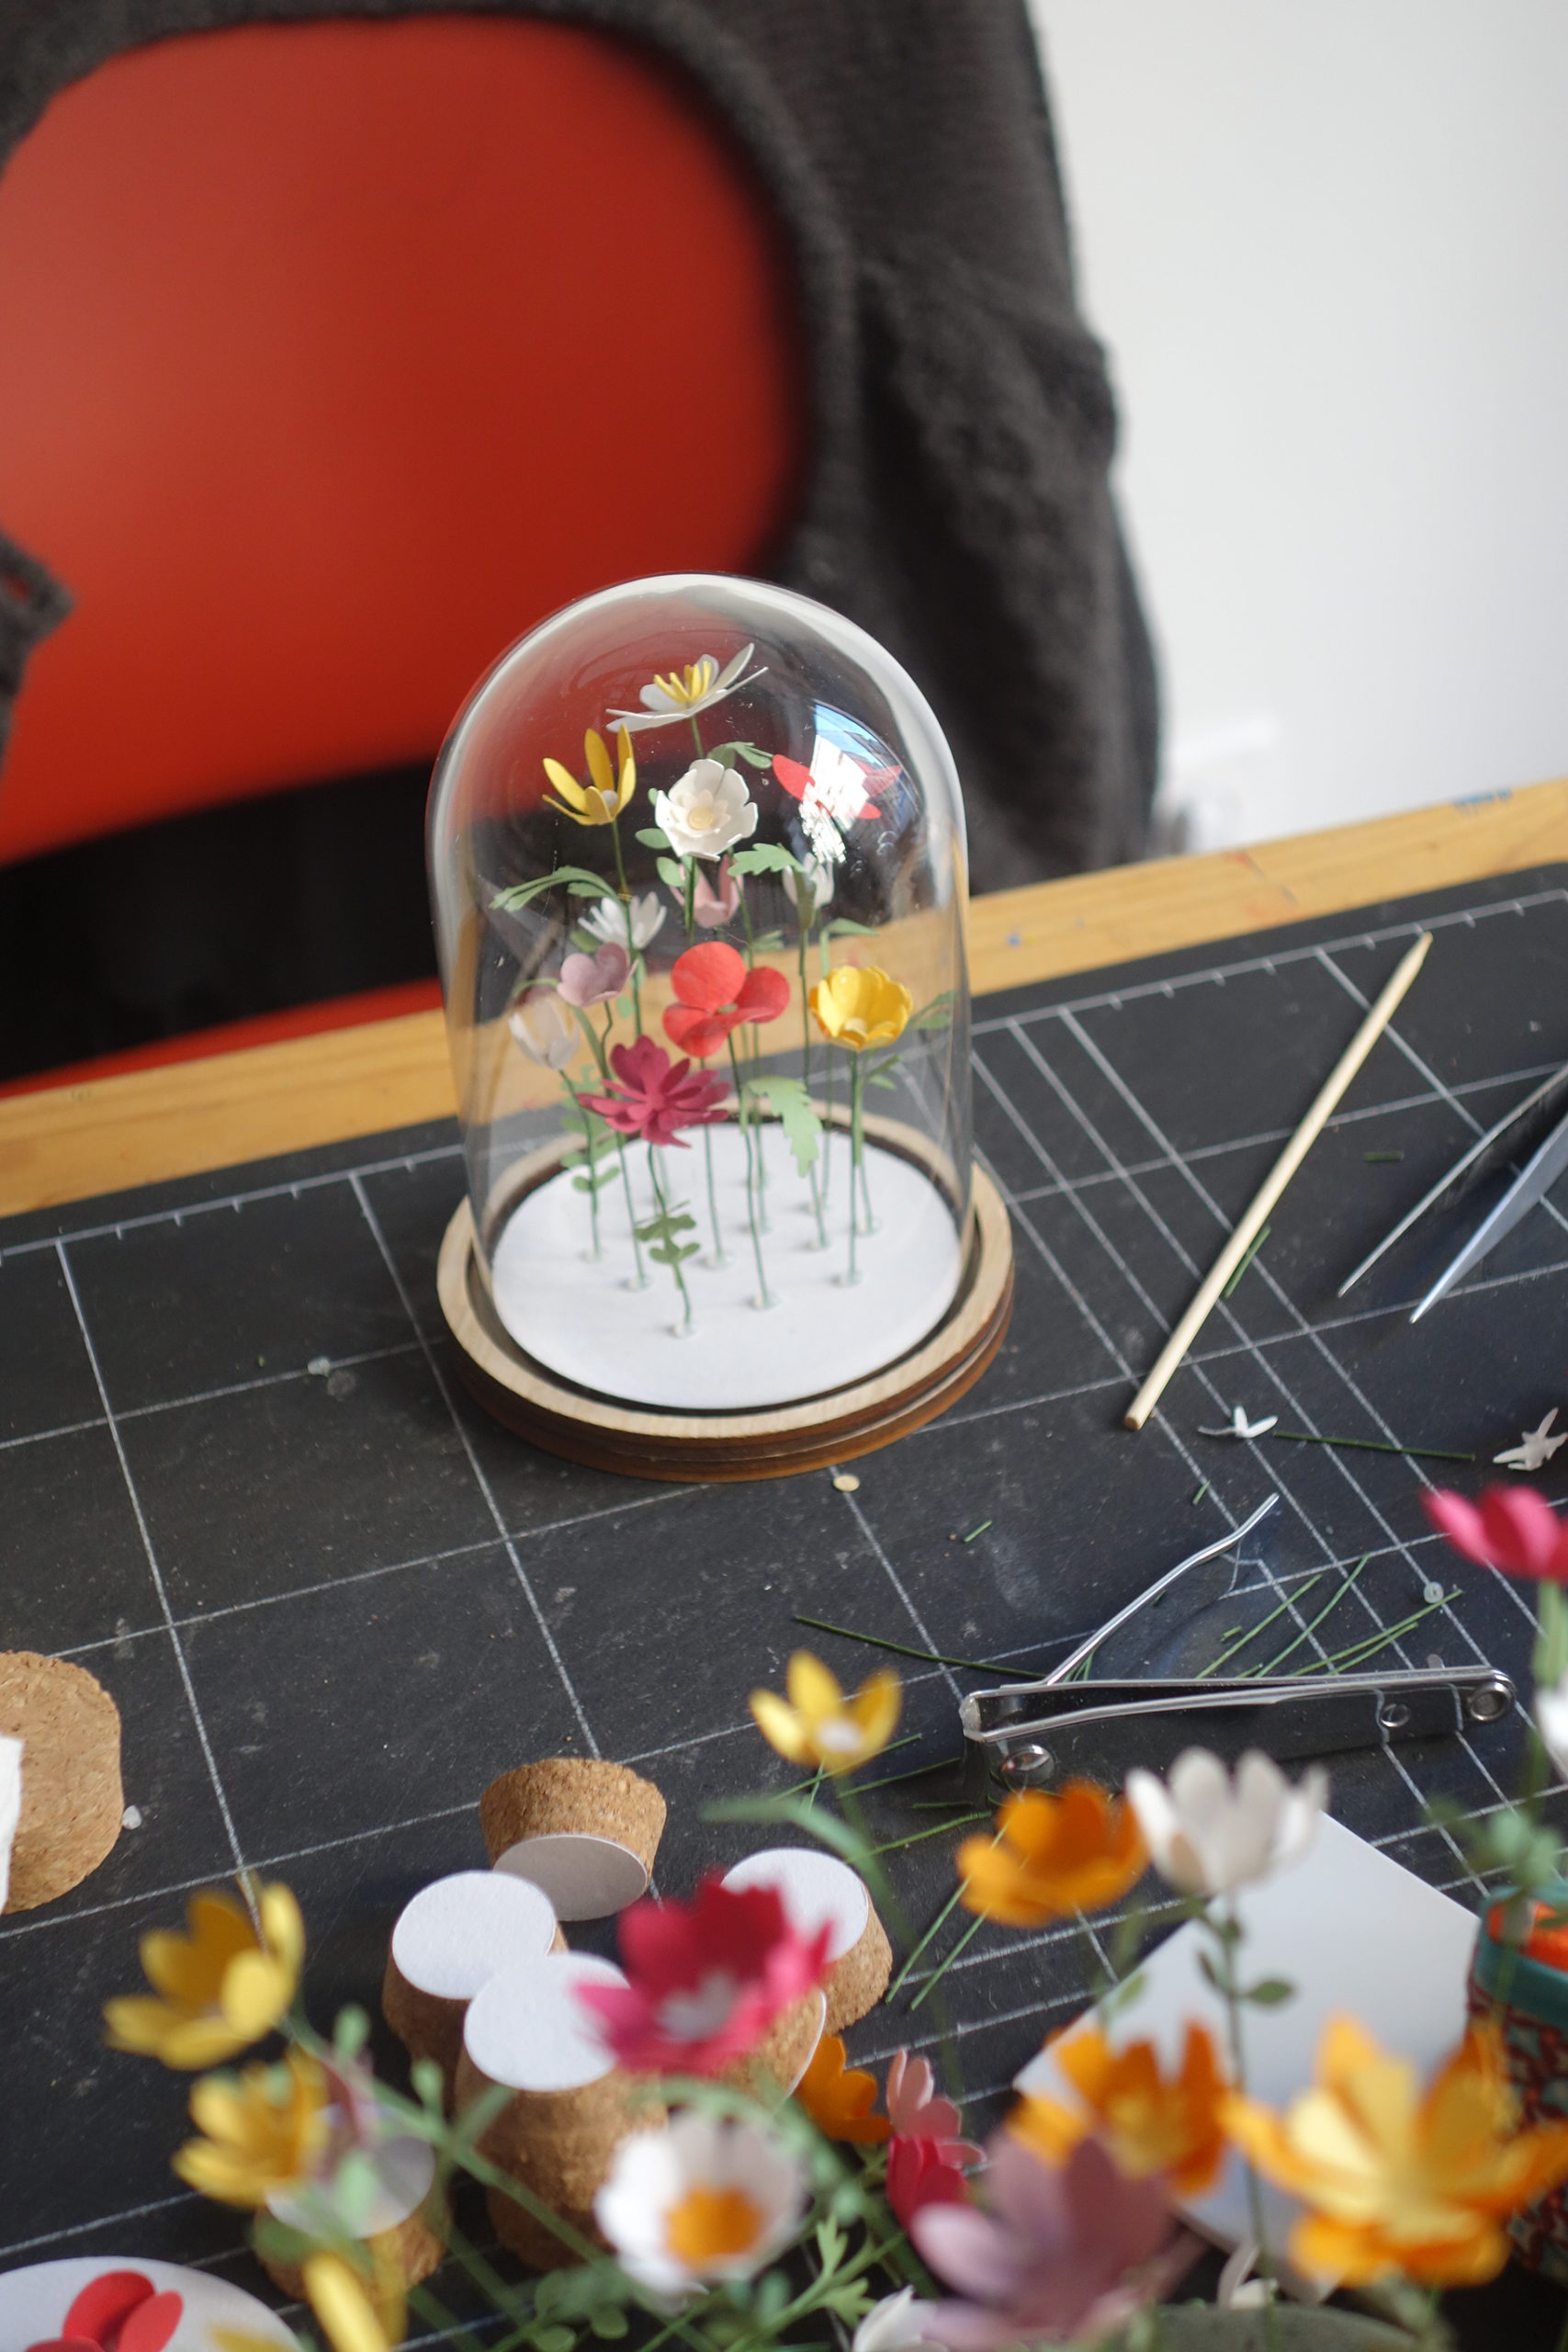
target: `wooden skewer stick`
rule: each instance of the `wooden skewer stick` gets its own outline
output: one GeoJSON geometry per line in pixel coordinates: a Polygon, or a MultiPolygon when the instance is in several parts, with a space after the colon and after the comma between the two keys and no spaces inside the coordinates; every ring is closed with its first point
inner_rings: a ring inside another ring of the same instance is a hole
{"type": "Polygon", "coordinates": [[[1258,1192],[1235,1229],[1124,1416],[1124,1426],[1134,1430],[1142,1428],[1247,1249],[1343,1096],[1412,983],[1432,944],[1432,934],[1422,933],[1400,962],[1258,1192]]]}

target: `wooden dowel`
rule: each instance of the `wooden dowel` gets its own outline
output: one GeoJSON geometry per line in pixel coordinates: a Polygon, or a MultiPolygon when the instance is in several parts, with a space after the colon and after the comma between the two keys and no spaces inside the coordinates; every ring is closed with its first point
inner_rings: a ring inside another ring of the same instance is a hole
{"type": "Polygon", "coordinates": [[[1125,1427],[1134,1430],[1142,1428],[1235,1268],[1377,1041],[1416,975],[1431,945],[1432,934],[1422,933],[1401,961],[1315,1098],[1313,1104],[1228,1240],[1124,1416],[1125,1427]]]}

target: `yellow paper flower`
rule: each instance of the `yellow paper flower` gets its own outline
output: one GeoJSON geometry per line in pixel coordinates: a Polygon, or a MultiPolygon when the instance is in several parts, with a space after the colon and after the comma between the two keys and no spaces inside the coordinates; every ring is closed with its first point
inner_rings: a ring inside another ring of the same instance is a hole
{"type": "Polygon", "coordinates": [[[390,2261],[377,2261],[374,2283],[366,2280],[344,2256],[325,2250],[308,2255],[301,2267],[307,2299],[335,2352],[389,2352],[401,2341],[405,2324],[404,2299],[390,2261]]]}
{"type": "Polygon", "coordinates": [[[613,821],[627,806],[636,789],[637,775],[635,757],[625,727],[615,730],[619,761],[617,775],[604,739],[592,728],[584,736],[584,750],[591,780],[586,786],[579,783],[561,763],[547,757],[542,762],[547,775],[560,798],[551,800],[547,794],[545,802],[581,826],[600,826],[613,821]]]}
{"type": "Polygon", "coordinates": [[[1220,2109],[1229,2089],[1211,2037],[1201,2024],[1188,2024],[1180,2068],[1168,2077],[1162,2075],[1155,2044],[1141,2039],[1114,2052],[1099,2027],[1091,2026],[1065,2038],[1055,2048],[1055,2062],[1083,2103],[1075,2109],[1047,2097],[1026,2096],[1007,2120],[1007,2131],[1047,2162],[1060,2165],[1082,2139],[1092,2136],[1100,2140],[1123,2175],[1134,2178],[1163,2175],[1182,2199],[1199,2195],[1212,2186],[1220,2170],[1226,2146],[1220,2109]]]}
{"type": "Polygon", "coordinates": [[[809,1007],[825,1038],[857,1053],[868,1046],[894,1043],[903,1033],[914,1009],[910,991],[879,967],[841,966],[829,972],[810,992],[809,1007]]]}
{"type": "Polygon", "coordinates": [[[140,1939],[140,1960],[157,1997],[128,1996],[110,2000],[104,2008],[110,2047],[156,2057],[175,2070],[195,2070],[220,2064],[261,2039],[277,2024],[295,1996],[304,1949],[303,1926],[295,1898],[285,1885],[260,1886],[255,1898],[259,1926],[242,1904],[224,1891],[205,1890],[187,1905],[188,1934],[152,1930],[140,1939]]]}
{"type": "Polygon", "coordinates": [[[1128,1891],[1146,1868],[1146,1850],[1133,1810],[1093,1782],[1078,1780],[1066,1782],[1058,1795],[1026,1791],[1008,1798],[998,1812],[996,1840],[981,1835],[966,1839],[957,1850],[956,1866],[964,1884],[961,1898],[965,1908],[1001,1924],[1033,1928],[1070,1913],[1104,1908],[1128,1891]]]}
{"type": "Polygon", "coordinates": [[[824,2035],[793,2095],[824,2137],[859,2144],[879,2144],[888,2139],[892,2127],[887,2117],[874,2112],[878,2086],[870,2072],[847,2067],[845,2045],[842,2037],[824,2035]]]}
{"type": "Polygon", "coordinates": [[[189,2104],[193,2120],[207,2137],[187,2142],[172,2159],[175,2173],[201,2194],[220,2201],[251,2208],[261,2206],[274,2191],[287,2188],[312,2175],[327,2146],[329,2091],[325,2073],[316,2060],[292,2048],[279,2065],[252,2064],[237,2078],[209,2075],[194,2086],[189,2104]]]}
{"type": "Polygon", "coordinates": [[[1222,2120],[1230,2136],[1263,2174],[1300,2199],[1309,2211],[1291,2233],[1290,2251],[1302,2268],[1352,2286],[1395,2273],[1430,2287],[1483,2283],[1501,2270],[1509,2250],[1502,2221],[1568,2178],[1568,2121],[1520,2131],[1495,2027],[1477,2024],[1424,2093],[1411,2064],[1383,2052],[1355,2020],[1342,2016],[1331,2018],[1320,2041],[1316,2081],[1280,2115],[1234,2094],[1223,2104],[1222,2120]]]}
{"type": "Polygon", "coordinates": [[[831,1671],[809,1652],[797,1651],[790,1658],[786,1672],[787,1701],[766,1689],[751,1691],[750,1704],[760,1731],[773,1747],[792,1763],[818,1766],[834,1774],[853,1771],[883,1750],[896,1728],[901,1708],[901,1682],[891,1668],[874,1671],[853,1695],[847,1697],[831,1671]]]}

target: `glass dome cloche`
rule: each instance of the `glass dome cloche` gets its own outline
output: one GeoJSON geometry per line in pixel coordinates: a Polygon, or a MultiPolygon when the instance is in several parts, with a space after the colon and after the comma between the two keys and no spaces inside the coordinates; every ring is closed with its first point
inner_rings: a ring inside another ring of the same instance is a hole
{"type": "Polygon", "coordinates": [[[442,1253],[441,1296],[468,1383],[499,1417],[552,1450],[650,1476],[755,1477],[850,1457],[931,1418],[975,1379],[999,1343],[1011,1301],[1011,1254],[1005,1211],[972,1158],[964,820],[956,771],[932,712],[908,674],[863,630],[797,594],[735,578],[682,574],[611,587],[554,615],[502,655],[461,711],[439,757],[428,815],[432,894],[468,1187],[442,1253]]]}

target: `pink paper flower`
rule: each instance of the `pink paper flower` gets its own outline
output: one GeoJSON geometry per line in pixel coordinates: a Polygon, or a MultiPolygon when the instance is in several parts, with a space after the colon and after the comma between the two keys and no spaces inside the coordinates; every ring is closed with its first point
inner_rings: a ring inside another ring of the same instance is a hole
{"type": "Polygon", "coordinates": [[[689,1058],[671,1065],[670,1056],[649,1037],[640,1036],[630,1045],[612,1046],[608,1060],[620,1084],[608,1095],[585,1095],[579,1098],[621,1134],[640,1136],[652,1145],[682,1144],[677,1129],[722,1121],[723,1080],[706,1072],[692,1076],[689,1058]]]}
{"type": "Polygon", "coordinates": [[[888,2145],[886,2182],[888,2202],[904,2229],[908,2232],[916,2215],[931,2204],[963,2204],[969,2200],[969,2185],[955,2162],[950,2161],[944,2145],[932,2138],[894,2136],[888,2145]]]}
{"type": "Polygon", "coordinates": [[[1044,2165],[1005,2132],[992,2139],[987,2177],[989,2211],[972,2204],[930,2204],[918,2211],[909,2234],[931,2271],[967,2300],[940,2303],[922,2316],[922,2335],[955,2352],[996,2352],[1018,2343],[1098,2341],[1119,2329],[1182,2275],[1199,2251],[1196,2239],[1174,2231],[1163,2188],[1156,2179],[1128,2180],[1095,2140],[1082,2141],[1061,2167],[1044,2165]]]}
{"type": "Polygon", "coordinates": [[[900,2050],[889,2063],[884,2099],[896,2138],[930,2141],[940,2145],[945,2164],[965,2169],[983,2162],[983,2151],[961,2137],[961,2119],[957,2107],[948,2098],[934,2096],[934,2075],[929,2063],[900,2050]]]}
{"type": "Polygon", "coordinates": [[[741,898],[740,880],[731,873],[728,861],[726,857],[720,863],[717,875],[718,886],[716,891],[709,883],[700,865],[696,868],[692,909],[694,921],[705,929],[719,929],[733,919],[739,910],[741,898]]]}
{"type": "Polygon", "coordinates": [[[711,2075],[755,2050],[773,2018],[820,1983],[829,1966],[829,1925],[805,1938],[791,1925],[777,1888],[762,1885],[733,1891],[713,1874],[702,1881],[691,1905],[646,1899],[632,1905],[622,1917],[619,1933],[621,1961],[629,1982],[624,1986],[582,1985],[577,1997],[594,2014],[601,2037],[621,2065],[637,2072],[711,2075]]]}
{"type": "Polygon", "coordinates": [[[564,957],[557,992],[564,1002],[577,1009],[601,1004],[619,995],[625,987],[631,968],[631,959],[624,945],[613,942],[601,945],[593,954],[575,953],[564,957]]]}
{"type": "Polygon", "coordinates": [[[1568,1584],[1568,1528],[1539,1493],[1529,1487],[1495,1485],[1483,1491],[1478,1507],[1452,1490],[1436,1490],[1422,1496],[1423,1505],[1431,1522],[1463,1556],[1516,1576],[1568,1584]]]}
{"type": "Polygon", "coordinates": [[[678,1048],[704,1061],[720,1050],[730,1033],[742,1023],[771,1022],[786,1009],[791,990],[784,976],[762,966],[749,971],[742,956],[732,945],[716,941],[687,949],[672,967],[671,980],[678,1001],[662,1015],[666,1033],[678,1048]]]}
{"type": "Polygon", "coordinates": [[[28,2352],[161,2352],[178,2327],[184,2308],[182,2297],[175,2291],[156,2291],[151,2280],[141,2272],[108,2269],[89,2281],[75,2297],[65,2317],[60,2337],[28,2346],[28,2352]]]}

